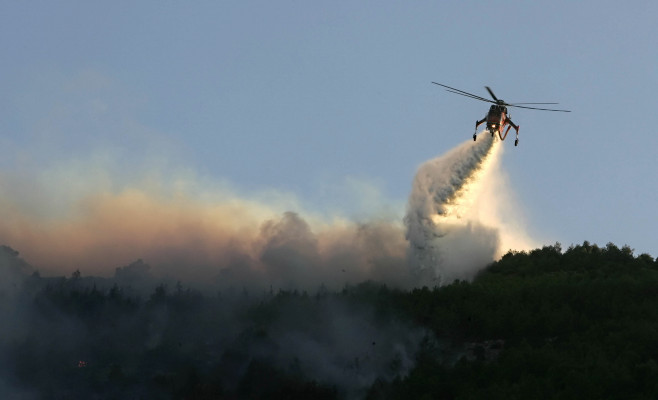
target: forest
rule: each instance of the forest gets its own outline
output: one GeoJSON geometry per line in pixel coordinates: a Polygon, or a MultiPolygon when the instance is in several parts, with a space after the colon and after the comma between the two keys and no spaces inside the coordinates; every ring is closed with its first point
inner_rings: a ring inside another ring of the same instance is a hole
{"type": "Polygon", "coordinates": [[[658,398],[658,260],[647,254],[635,255],[631,247],[611,244],[602,247],[586,242],[563,249],[557,244],[526,252],[511,251],[481,271],[472,282],[456,281],[446,286],[403,290],[370,281],[331,292],[322,286],[313,292],[272,290],[254,293],[245,288],[213,293],[201,292],[180,283],[155,283],[147,291],[125,278],[127,271],[118,270],[113,278],[86,277],[80,270],[67,277],[42,277],[6,245],[0,249],[0,273],[6,278],[0,286],[0,394],[2,398],[49,399],[89,398],[108,399],[482,399],[509,399],[658,398]]]}

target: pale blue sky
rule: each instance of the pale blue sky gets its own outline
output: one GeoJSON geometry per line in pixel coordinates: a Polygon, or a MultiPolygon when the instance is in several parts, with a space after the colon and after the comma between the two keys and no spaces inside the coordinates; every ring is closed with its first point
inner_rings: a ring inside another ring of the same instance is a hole
{"type": "Polygon", "coordinates": [[[475,120],[483,117],[489,105],[448,93],[429,82],[436,81],[481,95],[488,84],[500,98],[512,102],[557,101],[572,114],[512,110],[513,120],[521,126],[519,148],[507,141],[503,164],[532,236],[546,243],[560,241],[565,246],[587,240],[603,245],[610,241],[658,256],[658,202],[656,154],[658,142],[655,132],[658,88],[657,3],[653,1],[544,1],[373,2],[236,1],[212,2],[3,2],[0,6],[0,88],[0,167],[8,171],[49,168],[65,159],[83,159],[101,149],[111,149],[125,174],[145,157],[166,153],[170,163],[190,168],[207,177],[228,182],[244,193],[269,189],[294,193],[312,208],[344,208],[349,215],[351,202],[338,188],[366,181],[380,187],[383,204],[404,205],[417,166],[470,138],[475,120]]]}

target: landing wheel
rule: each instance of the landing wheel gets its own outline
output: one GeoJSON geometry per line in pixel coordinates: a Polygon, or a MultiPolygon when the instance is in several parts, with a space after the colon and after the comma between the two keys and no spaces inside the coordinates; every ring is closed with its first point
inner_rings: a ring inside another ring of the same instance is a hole
{"type": "Polygon", "coordinates": [[[473,141],[476,141],[476,134],[474,134],[473,137],[473,141]]]}
{"type": "Polygon", "coordinates": [[[518,139],[516,139],[515,142],[515,146],[518,146],[518,139]]]}
{"type": "Polygon", "coordinates": [[[493,131],[491,131],[491,136],[494,137],[495,132],[493,131]]]}

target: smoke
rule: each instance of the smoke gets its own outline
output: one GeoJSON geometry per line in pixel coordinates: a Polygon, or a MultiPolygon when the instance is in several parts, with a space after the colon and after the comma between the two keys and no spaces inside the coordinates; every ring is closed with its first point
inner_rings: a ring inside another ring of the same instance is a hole
{"type": "Polygon", "coordinates": [[[323,285],[331,290],[370,279],[401,288],[451,283],[454,279],[471,279],[475,273],[509,249],[527,249],[532,245],[523,232],[522,221],[511,198],[506,178],[499,165],[503,148],[488,135],[482,135],[477,142],[467,142],[420,167],[414,180],[403,225],[399,216],[391,216],[380,196],[377,202],[382,211],[364,220],[322,216],[303,208],[294,196],[272,191],[250,196],[239,195],[228,185],[197,177],[188,171],[170,170],[160,165],[135,171],[129,180],[113,166],[121,164],[113,158],[93,157],[86,162],[78,160],[38,171],[0,174],[0,242],[21,252],[23,258],[45,275],[68,275],[77,269],[84,274],[111,277],[119,266],[128,265],[140,259],[152,267],[148,272],[157,278],[168,278],[215,288],[300,289],[314,290],[323,285]]]}
{"type": "Polygon", "coordinates": [[[187,173],[172,174],[167,180],[158,173],[147,172],[129,182],[117,182],[105,173],[102,178],[95,175],[99,168],[87,168],[91,176],[84,175],[84,164],[72,171],[65,167],[60,175],[49,171],[30,176],[0,175],[0,242],[20,251],[23,258],[45,275],[69,275],[77,269],[86,275],[111,277],[117,268],[141,259],[153,267],[149,271],[153,276],[220,288],[297,289],[315,290],[322,285],[332,290],[367,280],[375,280],[397,286],[411,286],[405,260],[406,243],[402,224],[384,213],[362,221],[337,217],[329,218],[304,210],[293,196],[271,192],[246,197],[238,195],[226,185],[220,185],[187,173]]]}
{"type": "Polygon", "coordinates": [[[330,296],[311,299],[278,299],[279,318],[269,327],[268,340],[270,345],[252,349],[252,355],[271,359],[283,369],[295,363],[303,367],[306,374],[322,382],[327,382],[338,387],[347,394],[347,398],[364,398],[364,391],[377,379],[391,380],[398,376],[405,376],[415,365],[415,356],[423,339],[432,335],[428,331],[399,320],[393,315],[380,312],[379,317],[371,305],[347,301],[343,298],[330,296]]]}
{"type": "Polygon", "coordinates": [[[530,248],[530,242],[522,230],[522,220],[513,214],[514,205],[505,175],[500,168],[500,161],[503,149],[496,138],[488,135],[481,135],[477,142],[468,141],[445,154],[421,165],[416,174],[409,199],[405,222],[407,229],[406,236],[409,242],[408,255],[421,283],[429,285],[440,285],[450,283],[456,279],[469,280],[481,269],[502,255],[505,250],[512,248],[519,250],[530,248]]]}

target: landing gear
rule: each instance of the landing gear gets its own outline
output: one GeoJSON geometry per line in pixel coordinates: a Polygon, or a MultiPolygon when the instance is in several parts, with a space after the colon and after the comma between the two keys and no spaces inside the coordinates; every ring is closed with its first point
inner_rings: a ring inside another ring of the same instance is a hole
{"type": "Polygon", "coordinates": [[[517,138],[515,141],[515,146],[519,146],[518,145],[519,140],[517,138]]]}
{"type": "Polygon", "coordinates": [[[473,137],[473,141],[476,141],[476,133],[474,133],[473,137]]]}

